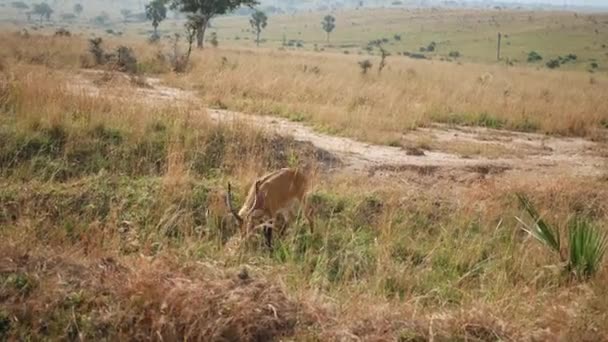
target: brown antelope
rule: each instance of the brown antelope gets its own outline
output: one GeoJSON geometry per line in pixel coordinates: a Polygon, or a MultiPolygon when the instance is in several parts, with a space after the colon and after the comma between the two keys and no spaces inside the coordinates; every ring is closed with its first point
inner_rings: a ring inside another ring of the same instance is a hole
{"type": "Polygon", "coordinates": [[[263,230],[268,247],[271,247],[272,233],[280,219],[283,220],[279,231],[279,235],[283,234],[286,227],[297,215],[297,206],[303,209],[305,217],[308,221],[312,234],[314,227],[311,212],[307,202],[307,190],[309,183],[309,178],[301,169],[289,168],[283,168],[257,179],[250,189],[247,197],[241,209],[237,213],[232,206],[230,182],[228,186],[227,206],[240,225],[242,235],[247,236],[253,231],[259,229],[263,230]]]}

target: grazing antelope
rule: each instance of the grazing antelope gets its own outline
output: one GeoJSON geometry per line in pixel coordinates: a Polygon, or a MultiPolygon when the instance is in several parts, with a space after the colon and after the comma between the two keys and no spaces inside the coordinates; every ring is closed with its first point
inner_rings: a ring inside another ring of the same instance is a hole
{"type": "Polygon", "coordinates": [[[297,215],[298,205],[303,211],[313,233],[313,225],[312,214],[308,206],[306,193],[309,183],[309,178],[301,169],[289,168],[283,168],[257,179],[250,189],[247,197],[238,214],[232,206],[231,185],[228,184],[227,204],[232,214],[239,223],[242,235],[246,236],[255,230],[262,229],[264,233],[268,247],[271,247],[272,233],[279,220],[283,219],[279,232],[280,237],[284,232],[286,227],[297,215]]]}

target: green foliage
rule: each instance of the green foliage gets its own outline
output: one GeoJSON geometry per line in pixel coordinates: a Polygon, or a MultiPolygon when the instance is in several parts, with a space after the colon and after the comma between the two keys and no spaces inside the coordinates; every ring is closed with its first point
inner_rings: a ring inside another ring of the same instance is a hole
{"type": "Polygon", "coordinates": [[[0,311],[0,339],[3,339],[7,337],[11,327],[11,322],[8,314],[4,311],[0,311]]]}
{"type": "Polygon", "coordinates": [[[363,75],[367,74],[368,70],[372,68],[373,65],[369,60],[365,59],[367,60],[359,61],[358,63],[361,69],[361,71],[363,75]]]}
{"type": "Polygon", "coordinates": [[[30,278],[27,274],[19,273],[9,273],[4,280],[0,277],[0,282],[2,283],[2,287],[7,287],[18,292],[21,296],[26,296],[36,287],[36,283],[34,279],[30,278]]]}
{"type": "Polygon", "coordinates": [[[608,235],[594,226],[585,219],[580,217],[575,217],[568,222],[568,246],[567,255],[562,245],[559,228],[552,226],[542,219],[539,213],[527,197],[521,193],[516,195],[522,207],[534,221],[532,225],[528,225],[518,218],[517,219],[525,227],[524,229],[538,240],[555,252],[565,264],[565,269],[575,277],[580,280],[585,280],[590,278],[600,270],[602,261],[608,246],[608,235]]]}
{"type": "Polygon", "coordinates": [[[43,18],[45,18],[50,21],[50,18],[54,11],[53,10],[47,3],[43,2],[42,3],[36,4],[33,5],[33,14],[39,15],[40,16],[40,20],[41,22],[43,18]]]}
{"type": "Polygon", "coordinates": [[[108,24],[110,20],[110,17],[108,13],[104,11],[101,12],[101,13],[93,18],[93,23],[100,26],[103,26],[108,24]]]}
{"type": "Polygon", "coordinates": [[[201,48],[203,47],[204,35],[206,29],[209,24],[210,20],[219,15],[223,15],[233,11],[242,6],[247,6],[252,7],[259,4],[259,1],[255,0],[215,0],[211,1],[189,0],[172,0],[169,8],[178,10],[189,15],[188,19],[189,25],[195,28],[197,39],[197,45],[201,48]]]}
{"type": "Polygon", "coordinates": [[[453,113],[446,116],[439,116],[439,115],[432,117],[435,121],[453,124],[475,126],[490,128],[495,129],[501,129],[507,126],[507,122],[504,120],[491,115],[491,114],[484,112],[479,113],[453,113]]]}
{"type": "Polygon", "coordinates": [[[76,3],[73,8],[73,12],[77,15],[80,15],[83,11],[84,9],[82,4],[78,3],[76,3]]]}
{"type": "Polygon", "coordinates": [[[539,61],[540,61],[543,59],[541,55],[535,51],[530,51],[528,55],[527,60],[529,63],[533,63],[539,61]]]}
{"type": "Polygon", "coordinates": [[[569,256],[568,265],[569,271],[573,272],[579,279],[588,279],[599,271],[601,263],[606,251],[608,240],[606,233],[601,232],[595,227],[585,220],[580,218],[573,218],[569,225],[569,256]]]}
{"type": "Polygon", "coordinates": [[[527,197],[523,194],[517,194],[517,197],[522,207],[535,222],[530,226],[526,225],[522,220],[518,219],[526,228],[525,230],[538,240],[546,245],[555,252],[559,254],[561,251],[561,243],[559,230],[551,226],[545,222],[527,197]]]}
{"type": "Polygon", "coordinates": [[[462,57],[461,56],[461,55],[459,51],[452,51],[449,53],[449,57],[456,58],[462,57]]]}
{"type": "Polygon", "coordinates": [[[158,36],[157,30],[160,23],[166,18],[167,12],[167,7],[166,7],[168,0],[154,0],[149,3],[145,5],[145,11],[147,19],[152,21],[152,23],[154,30],[154,35],[158,36]]]}
{"type": "Polygon", "coordinates": [[[215,31],[211,33],[210,42],[213,47],[218,47],[219,43],[217,34],[215,31]]]}
{"type": "Polygon", "coordinates": [[[326,15],[321,22],[323,30],[326,32],[327,36],[327,42],[329,42],[330,34],[332,33],[336,26],[336,18],[331,15],[326,15]]]}
{"type": "Polygon", "coordinates": [[[551,69],[559,68],[560,64],[561,64],[559,59],[550,59],[546,64],[547,67],[551,69]]]}
{"type": "Polygon", "coordinates": [[[267,15],[263,12],[259,10],[256,10],[251,16],[250,21],[249,19],[250,24],[256,35],[256,43],[259,47],[260,40],[260,36],[261,32],[265,27],[266,29],[268,19],[267,15]]]}

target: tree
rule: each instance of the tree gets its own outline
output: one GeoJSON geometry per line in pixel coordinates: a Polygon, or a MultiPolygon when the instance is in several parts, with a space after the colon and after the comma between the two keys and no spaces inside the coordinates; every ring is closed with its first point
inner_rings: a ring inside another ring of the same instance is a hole
{"type": "Polygon", "coordinates": [[[43,18],[45,18],[50,21],[50,18],[54,11],[53,10],[47,3],[44,2],[39,4],[35,4],[33,8],[33,14],[39,15],[40,16],[40,20],[42,23],[43,18]]]}
{"type": "Polygon", "coordinates": [[[110,17],[108,13],[104,11],[102,11],[99,15],[93,18],[93,22],[97,25],[102,26],[106,25],[110,20],[110,17]]]}
{"type": "Polygon", "coordinates": [[[379,64],[378,73],[380,74],[386,65],[386,58],[390,55],[387,50],[386,50],[380,45],[378,45],[381,55],[381,60],[379,64]]]}
{"type": "Polygon", "coordinates": [[[329,44],[330,34],[335,28],[336,27],[335,23],[335,19],[336,18],[331,15],[326,15],[323,20],[322,23],[322,27],[325,32],[326,32],[327,36],[327,41],[329,44]]]}
{"type": "Polygon", "coordinates": [[[158,37],[158,27],[161,22],[166,19],[167,11],[166,5],[167,1],[165,0],[154,0],[149,3],[145,5],[146,19],[151,20],[154,28],[154,37],[158,37]]]}
{"type": "Polygon", "coordinates": [[[82,4],[78,3],[74,5],[73,10],[74,13],[79,16],[81,15],[84,9],[82,4]]]}
{"type": "Polygon", "coordinates": [[[266,28],[267,24],[267,16],[264,12],[257,10],[251,15],[250,22],[250,24],[256,34],[256,42],[257,46],[259,46],[260,38],[260,36],[262,29],[266,28]]]}
{"type": "Polygon", "coordinates": [[[189,24],[196,28],[197,47],[203,48],[205,32],[210,20],[216,16],[228,13],[244,5],[247,6],[252,7],[258,4],[258,0],[172,0],[171,8],[188,14],[189,24]]]}
{"type": "Polygon", "coordinates": [[[132,11],[128,9],[122,9],[120,12],[123,17],[124,24],[125,23],[126,23],[129,17],[132,13],[132,11]]]}
{"type": "Polygon", "coordinates": [[[363,75],[367,74],[368,70],[373,66],[372,63],[368,60],[364,60],[359,62],[358,63],[361,68],[361,71],[363,75]]]}

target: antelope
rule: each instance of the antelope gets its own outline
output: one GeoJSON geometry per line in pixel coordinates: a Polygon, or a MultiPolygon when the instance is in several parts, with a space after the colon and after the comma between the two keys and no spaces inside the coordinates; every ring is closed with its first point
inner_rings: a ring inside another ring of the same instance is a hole
{"type": "Polygon", "coordinates": [[[284,168],[268,174],[256,180],[249,190],[248,195],[241,209],[237,212],[232,206],[231,184],[228,182],[228,194],[226,198],[229,210],[239,224],[242,236],[247,236],[253,231],[261,229],[265,236],[267,247],[272,248],[272,234],[279,220],[283,219],[278,236],[282,236],[287,226],[297,215],[297,205],[302,209],[310,227],[311,233],[315,230],[311,212],[307,202],[307,190],[309,183],[309,178],[301,169],[289,168],[284,168]]]}

